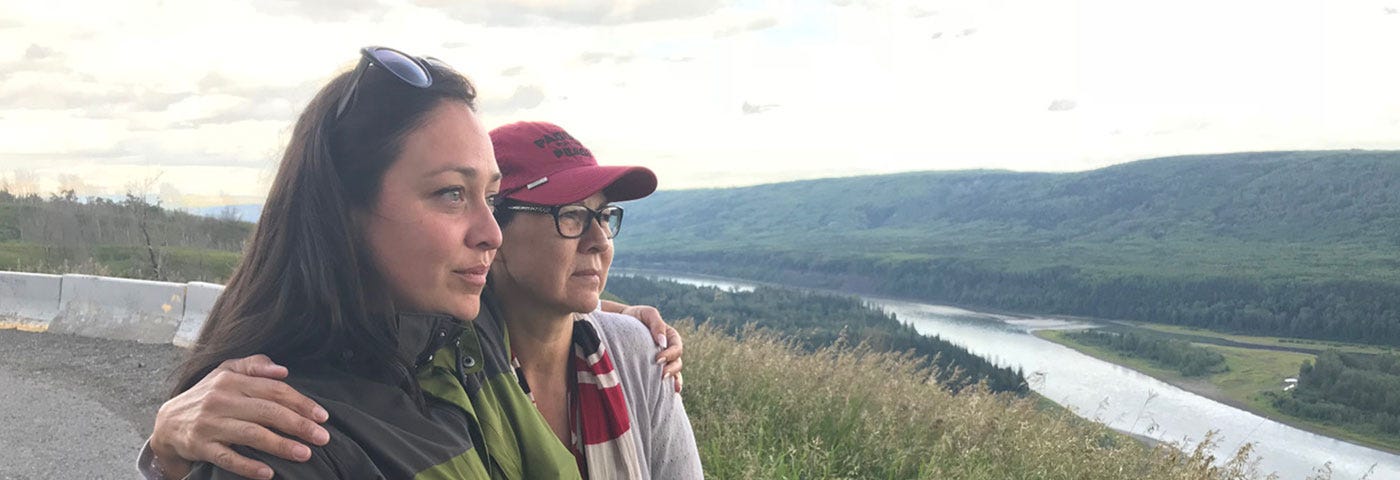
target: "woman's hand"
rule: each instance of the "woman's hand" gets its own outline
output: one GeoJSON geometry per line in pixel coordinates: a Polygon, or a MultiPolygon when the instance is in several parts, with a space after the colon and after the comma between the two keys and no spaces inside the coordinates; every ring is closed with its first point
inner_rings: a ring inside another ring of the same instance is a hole
{"type": "Polygon", "coordinates": [[[325,445],[329,440],[329,433],[317,423],[328,420],[328,414],[323,408],[282,381],[288,374],[287,368],[276,364],[266,356],[260,354],[224,362],[190,389],[165,402],[159,410],[149,444],[156,457],[156,464],[165,478],[183,478],[194,462],[205,461],[243,477],[271,479],[274,473],[269,466],[240,455],[229,447],[243,445],[292,461],[307,461],[312,452],[306,445],[274,433],[274,429],[299,438],[316,445],[325,445]]]}
{"type": "Polygon", "coordinates": [[[675,380],[675,389],[677,393],[681,392],[683,385],[681,373],[683,365],[683,340],[677,331],[663,320],[659,311],[655,307],[642,305],[630,306],[615,302],[602,300],[602,310],[612,313],[620,313],[638,318],[650,331],[655,339],[656,344],[663,349],[656,356],[656,362],[663,364],[663,378],[674,376],[675,380]]]}

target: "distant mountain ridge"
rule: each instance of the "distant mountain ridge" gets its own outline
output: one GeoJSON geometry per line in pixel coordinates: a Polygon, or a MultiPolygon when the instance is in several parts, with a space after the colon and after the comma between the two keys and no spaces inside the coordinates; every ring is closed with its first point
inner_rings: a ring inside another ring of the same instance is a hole
{"type": "Polygon", "coordinates": [[[1377,335],[1400,344],[1400,302],[1388,298],[1400,280],[1400,151],[1320,151],[1246,153],[1158,158],[1076,173],[1024,173],[1000,171],[923,172],[801,181],[727,189],[663,191],[628,205],[627,223],[618,241],[618,262],[625,265],[672,268],[989,307],[1158,321],[1257,333],[1376,341],[1377,335]]]}
{"type": "Polygon", "coordinates": [[[1003,171],[924,172],[800,181],[738,188],[656,192],[652,197],[634,202],[638,222],[629,217],[629,238],[677,230],[693,236],[718,231],[734,235],[769,227],[871,229],[916,229],[955,227],[980,229],[1005,228],[1035,235],[1103,240],[1135,236],[1214,236],[1253,240],[1315,241],[1341,239],[1400,240],[1400,165],[1400,152],[1337,151],[1329,152],[1275,152],[1173,157],[1144,160],[1078,173],[1023,173],[1003,171]],[[718,223],[714,212],[743,214],[718,223]]]}

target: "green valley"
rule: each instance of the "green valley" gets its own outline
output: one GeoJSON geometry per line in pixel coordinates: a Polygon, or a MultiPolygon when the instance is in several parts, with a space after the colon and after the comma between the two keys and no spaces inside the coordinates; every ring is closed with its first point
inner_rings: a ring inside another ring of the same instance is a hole
{"type": "Polygon", "coordinates": [[[619,237],[619,262],[628,266],[703,273],[995,309],[1142,321],[1232,333],[1400,345],[1400,268],[1400,152],[1333,151],[1231,154],[1153,159],[1079,173],[1022,173],[998,171],[928,172],[804,181],[728,189],[665,191],[630,205],[626,234],[619,237]]]}

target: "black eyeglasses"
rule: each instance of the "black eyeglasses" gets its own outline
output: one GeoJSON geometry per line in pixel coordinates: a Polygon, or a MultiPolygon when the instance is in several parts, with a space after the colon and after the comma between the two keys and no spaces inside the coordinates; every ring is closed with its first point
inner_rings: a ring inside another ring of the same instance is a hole
{"type": "Polygon", "coordinates": [[[333,119],[338,120],[351,105],[357,94],[358,87],[362,77],[371,65],[379,66],[406,84],[418,88],[427,88],[433,85],[433,79],[428,67],[429,63],[442,68],[450,68],[442,62],[431,57],[418,58],[388,47],[369,46],[361,49],[361,59],[353,73],[348,93],[339,100],[333,119]]]}
{"type": "Polygon", "coordinates": [[[511,205],[497,206],[498,209],[551,214],[555,221],[556,230],[562,237],[570,239],[582,237],[596,221],[604,230],[605,237],[612,239],[619,233],[623,217],[623,209],[615,205],[605,206],[598,210],[594,210],[582,205],[572,204],[557,206],[511,205]]]}

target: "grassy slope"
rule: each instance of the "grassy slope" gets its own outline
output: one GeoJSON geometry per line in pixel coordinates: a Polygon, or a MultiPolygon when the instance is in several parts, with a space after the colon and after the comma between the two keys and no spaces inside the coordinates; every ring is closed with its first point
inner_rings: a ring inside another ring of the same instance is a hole
{"type": "Polygon", "coordinates": [[[1099,359],[1125,366],[1188,391],[1301,429],[1394,453],[1400,454],[1400,440],[1361,434],[1333,425],[1289,415],[1277,410],[1260,393],[1281,390],[1283,378],[1296,377],[1302,361],[1315,359],[1315,355],[1302,353],[1226,346],[1199,343],[1195,345],[1219,351],[1225,358],[1230,371],[1203,377],[1185,377],[1175,370],[1159,367],[1147,360],[1122,354],[1105,348],[1076,342],[1061,331],[1042,330],[1035,333],[1039,337],[1058,343],[1099,359]]]}
{"type": "Polygon", "coordinates": [[[1223,468],[1212,468],[1209,455],[1146,445],[1059,409],[1041,409],[1038,397],[997,396],[981,391],[965,391],[955,396],[923,381],[931,372],[918,370],[906,357],[827,349],[805,355],[775,339],[751,334],[738,341],[709,328],[682,327],[687,343],[686,402],[708,475],[717,478],[945,478],[974,479],[1180,479],[1259,478],[1246,469],[1247,455],[1238,456],[1223,468]]]}

